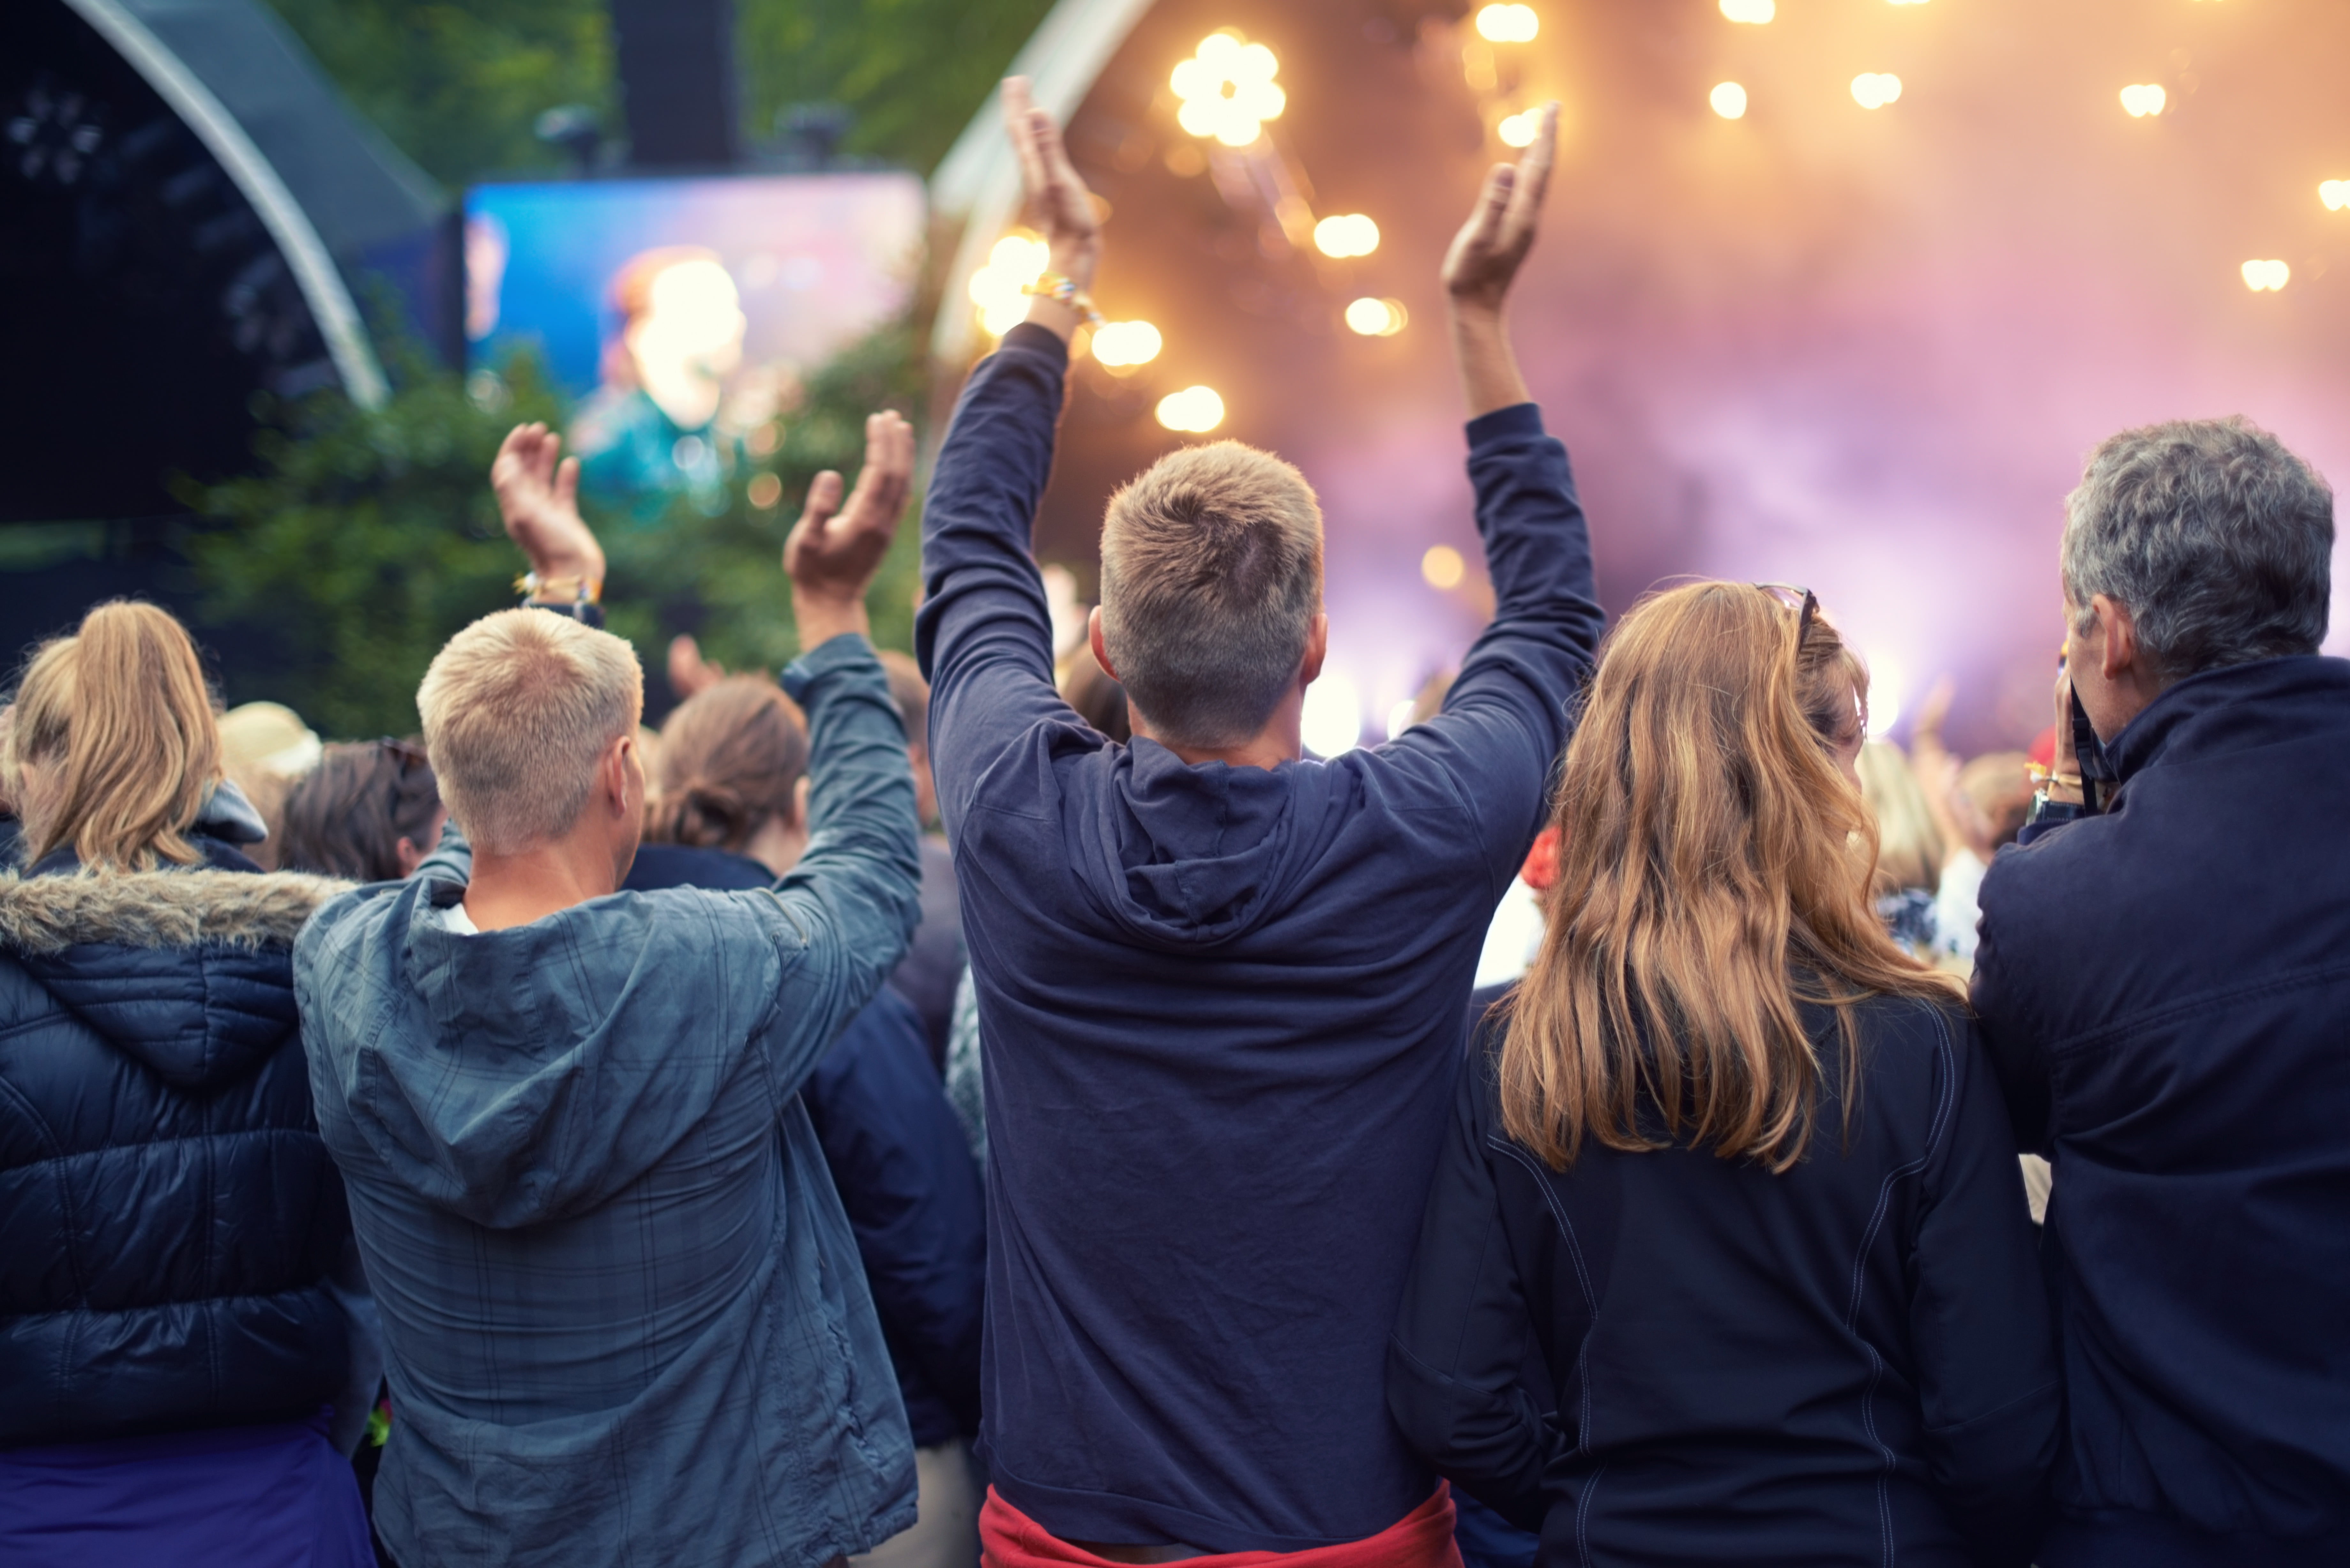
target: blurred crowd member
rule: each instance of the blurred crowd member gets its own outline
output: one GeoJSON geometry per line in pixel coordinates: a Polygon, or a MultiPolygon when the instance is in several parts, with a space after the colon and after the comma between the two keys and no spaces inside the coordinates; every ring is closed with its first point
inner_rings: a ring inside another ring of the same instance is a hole
{"type": "MultiPolygon", "coordinates": [[[[857,1561],[887,1568],[953,1568],[976,1563],[978,1496],[967,1445],[977,1435],[985,1239],[980,1180],[912,1005],[887,988],[851,1018],[801,1091],[855,1236],[916,1445],[920,1517],[911,1529],[857,1561]]],[[[730,675],[689,699],[664,722],[647,836],[623,887],[642,892],[680,886],[723,890],[764,888],[791,874],[809,846],[802,786],[811,748],[798,710],[770,680],[730,675]]]]}
{"type": "Polygon", "coordinates": [[[369,882],[400,879],[411,875],[437,844],[446,815],[431,765],[420,742],[386,739],[328,746],[317,764],[288,789],[280,810],[279,862],[286,867],[369,882]]]}
{"type": "Polygon", "coordinates": [[[252,701],[228,710],[219,717],[223,774],[236,784],[267,830],[265,836],[244,848],[262,869],[296,868],[283,865],[280,855],[283,805],[293,784],[317,764],[324,751],[319,738],[291,709],[273,701],[252,701]]]}
{"type": "Polygon", "coordinates": [[[1856,763],[1863,795],[1875,821],[1878,840],[1876,877],[1871,889],[1875,907],[1897,941],[1915,957],[1931,958],[1940,936],[1935,916],[1946,856],[1943,837],[1925,791],[1900,749],[1887,742],[1871,740],[1863,744],[1856,763]]]}
{"type": "Polygon", "coordinates": [[[2025,1564],[2036,1536],[2061,1404],[2046,1304],[2000,1093],[1951,981],[1890,941],[1847,841],[1870,826],[1850,772],[1863,732],[1866,674],[1814,607],[1746,585],[1698,583],[1646,600],[1612,632],[1567,751],[1555,813],[1563,846],[1555,920],[1529,976],[1489,1023],[1467,1065],[1388,1363],[1389,1405],[1407,1436],[1455,1483],[1544,1539],[1546,1560],[1873,1565],[1890,1561],[2025,1564]],[[1524,1386],[1530,1336],[1547,1386],[1524,1386]]]}
{"type": "Polygon", "coordinates": [[[0,882],[0,1561],[19,1568],[164,1563],[239,1568],[255,1562],[355,1568],[372,1561],[348,1455],[374,1382],[371,1347],[356,1346],[337,1277],[348,1281],[350,1229],[341,1185],[314,1125],[288,955],[303,921],[342,886],[307,877],[263,874],[241,850],[257,826],[222,779],[219,732],[194,647],[169,614],[141,603],[108,603],[33,656],[19,689],[6,761],[10,794],[22,803],[26,876],[0,882]]]}
{"type": "Polygon", "coordinates": [[[884,650],[879,656],[907,730],[909,758],[916,785],[918,813],[925,829],[922,844],[921,919],[904,959],[891,975],[890,986],[913,1007],[920,1022],[935,1071],[942,1078],[951,1024],[955,987],[965,967],[964,943],[951,856],[938,828],[939,815],[928,741],[929,686],[913,658],[895,650],[884,650]]]}
{"type": "Polygon", "coordinates": [[[1973,998],[2022,1141],[2056,1167],[2047,1225],[2067,1389],[2067,1452],[2055,1481],[2060,1518],[2039,1560],[2049,1568],[2255,1564],[2276,1568],[2350,1561],[2350,1056],[2343,1024],[2350,1007],[2350,662],[2314,656],[2327,627],[2334,517],[2326,483],[2270,433],[2233,419],[2125,431],[2096,448],[2068,502],[2060,566],[2071,633],[2054,775],[2022,848],[1998,856],[1983,883],[1973,998]],[[2114,795],[2089,800],[2071,741],[2075,701],[2100,745],[2114,795]]]}
{"type": "Polygon", "coordinates": [[[1064,700],[1084,722],[1106,738],[1119,744],[1128,744],[1133,739],[1125,687],[1105,670],[1089,646],[1080,646],[1064,659],[1056,683],[1064,700]]]}
{"type": "Polygon", "coordinates": [[[296,971],[321,1130],[350,1192],[352,1220],[383,1322],[396,1419],[375,1485],[376,1525],[391,1558],[410,1568],[527,1562],[819,1564],[876,1545],[915,1522],[913,1454],[858,1253],[798,1092],[842,1025],[880,989],[914,919],[917,836],[902,731],[868,640],[864,597],[901,513],[912,466],[911,431],[892,415],[868,421],[866,472],[844,508],[838,475],[820,475],[784,553],[806,654],[785,675],[811,729],[809,847],[785,885],[751,893],[619,893],[643,827],[645,779],[636,753],[642,677],[629,644],[595,628],[605,562],[575,509],[576,472],[542,426],[519,427],[501,451],[493,476],[508,529],[529,556],[536,605],[487,617],[452,637],[429,669],[417,701],[451,824],[414,877],[352,891],[320,909],[296,944],[296,971]]]}
{"type": "Polygon", "coordinates": [[[993,1486],[981,1520],[989,1562],[1005,1566],[1314,1550],[1313,1563],[1415,1568],[1453,1562],[1451,1503],[1383,1412],[1380,1367],[1461,1050],[1461,1021],[1487,918],[1541,825],[1544,784],[1599,631],[1587,539],[1561,445],[1544,435],[1510,354],[1502,299],[1530,245],[1553,151],[1549,120],[1521,167],[1494,174],[1445,267],[1471,413],[1469,470],[1501,603],[1440,714],[1388,747],[1302,763],[1298,714],[1325,649],[1319,508],[1302,474],[1272,456],[1227,441],[1176,452],[1134,481],[1109,504],[1091,650],[1127,690],[1133,744],[1118,746],[1080,722],[1055,688],[1051,619],[1027,534],[1052,459],[1067,356],[1099,246],[1095,211],[1054,126],[1015,78],[1004,89],[1009,124],[1051,254],[1047,292],[972,376],[936,465],[924,516],[925,600],[916,637],[932,680],[931,748],[965,902],[988,1090],[990,1249],[983,1433],[993,1486]]]}

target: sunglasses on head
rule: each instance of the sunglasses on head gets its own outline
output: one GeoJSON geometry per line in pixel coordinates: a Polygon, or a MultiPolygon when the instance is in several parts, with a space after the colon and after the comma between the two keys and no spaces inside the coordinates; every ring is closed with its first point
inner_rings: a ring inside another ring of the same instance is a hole
{"type": "Polygon", "coordinates": [[[1757,583],[1753,585],[1788,608],[1798,612],[1798,647],[1800,647],[1817,614],[1817,600],[1811,589],[1795,585],[1782,583],[1757,583]]]}

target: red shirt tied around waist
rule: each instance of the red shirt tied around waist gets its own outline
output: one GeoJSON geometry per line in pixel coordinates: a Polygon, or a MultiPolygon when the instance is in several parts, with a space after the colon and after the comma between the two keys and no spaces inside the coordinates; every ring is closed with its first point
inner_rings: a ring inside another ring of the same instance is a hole
{"type": "MultiPolygon", "coordinates": [[[[1180,1559],[1183,1568],[1463,1568],[1454,1538],[1456,1511],[1446,1483],[1440,1481],[1427,1501],[1388,1529],[1366,1539],[1290,1552],[1258,1551],[1212,1554],[1180,1559]]],[[[1126,1568],[1123,1564],[1061,1541],[1005,1501],[991,1486],[979,1517],[983,1568],[1126,1568]]]]}

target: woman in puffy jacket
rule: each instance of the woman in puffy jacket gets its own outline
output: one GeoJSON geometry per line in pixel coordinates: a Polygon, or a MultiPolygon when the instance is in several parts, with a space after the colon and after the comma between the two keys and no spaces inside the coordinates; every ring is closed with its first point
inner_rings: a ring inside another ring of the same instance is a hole
{"type": "Polygon", "coordinates": [[[22,822],[21,876],[0,877],[0,1562],[19,1568],[128,1563],[351,1565],[373,1562],[350,1466],[329,1437],[329,1408],[374,1373],[354,1363],[348,1217],[339,1179],[317,1133],[290,975],[290,944],[312,909],[343,884],[259,870],[236,846],[261,838],[260,823],[222,778],[217,730],[194,648],[176,620],[149,605],[112,602],[34,655],[17,693],[5,760],[22,822]]]}

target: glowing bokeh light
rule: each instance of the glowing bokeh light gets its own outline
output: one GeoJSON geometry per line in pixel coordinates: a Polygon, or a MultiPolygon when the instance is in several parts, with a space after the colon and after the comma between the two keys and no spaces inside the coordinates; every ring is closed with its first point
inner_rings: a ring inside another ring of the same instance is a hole
{"type": "Polygon", "coordinates": [[[2247,287],[2254,292],[2280,292],[2290,280],[2290,267],[2285,261],[2279,259],[2257,259],[2244,261],[2240,271],[2247,287]]]}
{"type": "Polygon", "coordinates": [[[1496,127],[1497,134],[1503,142],[1512,147],[1522,148],[1531,145],[1540,130],[1541,112],[1539,109],[1531,109],[1503,118],[1496,127]]]}
{"type": "Polygon", "coordinates": [[[1116,372],[1129,371],[1155,359],[1163,347],[1161,333],[1154,325],[1147,320],[1105,321],[1091,336],[1090,349],[1097,362],[1116,372]]]}
{"type": "Polygon", "coordinates": [[[1880,655],[1871,655],[1866,660],[1869,680],[1866,693],[1867,720],[1866,733],[1870,738],[1881,739],[1887,735],[1902,716],[1904,693],[1903,670],[1898,664],[1880,655]]]}
{"type": "Polygon", "coordinates": [[[1257,140],[1263,121],[1278,118],[1285,109],[1285,93],[1274,81],[1279,63],[1271,50],[1262,44],[1249,43],[1229,31],[1215,33],[1201,41],[1194,56],[1177,64],[1170,78],[1170,87],[1181,102],[1177,119],[1186,132],[1234,147],[1247,146],[1257,140]]]}
{"type": "Polygon", "coordinates": [[[1862,73],[1853,79],[1850,89],[1853,99],[1864,109],[1874,109],[1897,101],[1901,94],[1902,85],[1898,76],[1888,73],[1862,73]]]}
{"type": "Polygon", "coordinates": [[[2159,84],[2128,84],[2120,89],[2119,97],[2122,107],[2131,118],[2147,118],[2162,114],[2167,103],[2167,90],[2159,84]]]}
{"type": "Polygon", "coordinates": [[[1449,545],[1438,545],[1429,548],[1421,557],[1420,568],[1423,578],[1430,586],[1440,590],[1450,590],[1460,586],[1466,577],[1466,563],[1460,551],[1449,545]]]}
{"type": "Polygon", "coordinates": [[[1526,43],[1536,37],[1539,31],[1539,18],[1532,7],[1523,4],[1494,4],[1485,5],[1475,16],[1476,31],[1483,37],[1495,43],[1526,43]]]}
{"type": "Polygon", "coordinates": [[[2318,190],[2321,201],[2329,211],[2340,211],[2350,207],[2350,179],[2322,182],[2318,190]]]}
{"type": "Polygon", "coordinates": [[[1156,416],[1161,425],[1170,430],[1191,433],[1202,433],[1211,431],[1222,422],[1225,411],[1223,401],[1214,389],[1203,385],[1194,385],[1166,396],[1157,404],[1156,416]]]}
{"type": "Polygon", "coordinates": [[[1775,16],[1775,0],[1719,0],[1721,16],[1733,24],[1763,25],[1772,22],[1775,16]]]}
{"type": "Polygon", "coordinates": [[[1726,119],[1736,119],[1743,117],[1748,109],[1748,96],[1745,88],[1735,81],[1726,81],[1714,86],[1708,99],[1714,113],[1726,119]]]}
{"type": "Polygon", "coordinates": [[[1314,237],[1316,247],[1326,255],[1335,258],[1357,257],[1370,254],[1378,248],[1380,237],[1377,223],[1364,213],[1326,216],[1315,225],[1314,237]]]}
{"type": "Polygon", "coordinates": [[[1365,296],[1352,301],[1346,308],[1344,318],[1349,329],[1362,336],[1390,337],[1401,330],[1408,321],[1408,316],[1401,303],[1393,299],[1365,296]]]}
{"type": "Polygon", "coordinates": [[[783,493],[780,478],[773,472],[762,472],[752,478],[747,486],[745,497],[754,508],[761,510],[773,510],[779,503],[783,493]]]}
{"type": "Polygon", "coordinates": [[[1327,669],[1305,691],[1301,714],[1301,737],[1306,747],[1323,758],[1334,758],[1356,748],[1361,738],[1362,723],[1359,697],[1354,684],[1343,673],[1327,669]]]}
{"type": "Polygon", "coordinates": [[[1029,297],[1022,291],[1039,278],[1049,264],[1049,248],[1042,239],[1020,231],[999,239],[992,249],[987,262],[972,275],[968,287],[969,297],[979,312],[982,326],[991,336],[999,337],[1025,317],[1029,297]]]}

